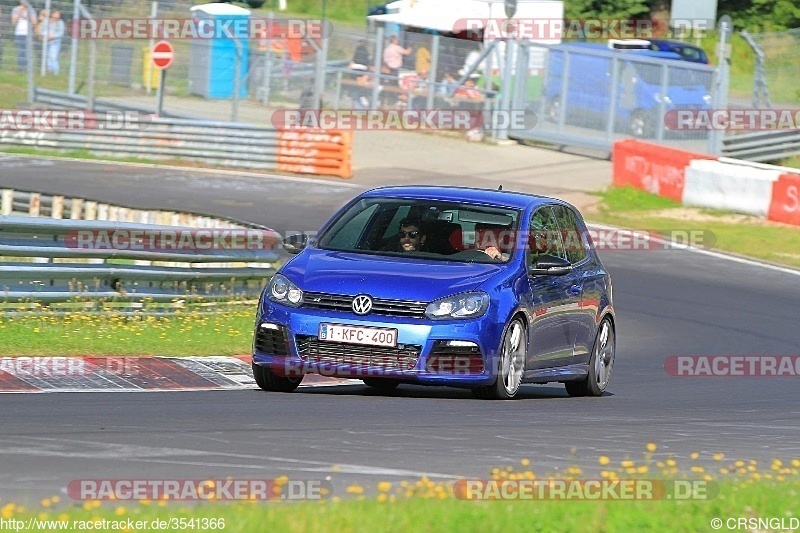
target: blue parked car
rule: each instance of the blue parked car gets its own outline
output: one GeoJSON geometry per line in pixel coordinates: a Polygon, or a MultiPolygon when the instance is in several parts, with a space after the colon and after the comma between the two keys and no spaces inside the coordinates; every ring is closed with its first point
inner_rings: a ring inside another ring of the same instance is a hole
{"type": "Polygon", "coordinates": [[[711,64],[704,50],[699,47],[679,41],[661,40],[656,40],[650,39],[650,49],[655,51],[670,52],[677,53],[683,60],[707,65],[711,64]]]}
{"type": "Polygon", "coordinates": [[[614,131],[627,132],[636,137],[653,137],[662,112],[677,109],[710,109],[712,70],[687,65],[679,54],[671,51],[655,51],[648,49],[609,49],[601,44],[587,43],[573,43],[549,51],[544,91],[546,119],[558,123],[563,111],[565,123],[591,128],[606,129],[614,96],[614,131]],[[614,59],[617,60],[617,86],[613,87],[614,59]],[[667,67],[666,87],[663,86],[664,65],[667,67]],[[565,53],[570,59],[565,70],[565,53]],[[566,75],[566,95],[562,94],[566,75]]]}
{"type": "Polygon", "coordinates": [[[264,391],[294,391],[307,372],[362,379],[367,385],[387,392],[404,383],[470,388],[478,398],[509,399],[516,396],[521,383],[563,382],[569,395],[599,396],[607,389],[615,357],[615,320],[610,277],[596,253],[581,216],[571,205],[556,199],[512,192],[462,188],[410,186],[378,188],[362,194],[345,206],[310,240],[301,235],[285,237],[284,247],[296,255],[275,274],[263,292],[257,313],[252,366],[256,382],[264,391]]]}

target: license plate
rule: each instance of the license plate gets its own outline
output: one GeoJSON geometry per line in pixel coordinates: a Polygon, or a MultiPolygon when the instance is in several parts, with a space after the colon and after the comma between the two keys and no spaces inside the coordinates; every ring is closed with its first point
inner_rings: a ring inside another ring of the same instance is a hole
{"type": "Polygon", "coordinates": [[[397,329],[390,329],[348,326],[322,323],[320,325],[318,338],[322,341],[341,342],[375,346],[394,347],[397,345],[397,329]]]}

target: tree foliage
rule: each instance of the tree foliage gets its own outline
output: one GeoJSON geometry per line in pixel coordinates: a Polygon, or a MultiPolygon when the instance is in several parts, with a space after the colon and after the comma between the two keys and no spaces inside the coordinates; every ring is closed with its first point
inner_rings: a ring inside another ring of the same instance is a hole
{"type": "Polygon", "coordinates": [[[601,18],[606,19],[631,19],[648,18],[650,11],[649,0],[565,0],[565,17],[572,19],[601,18]]]}
{"type": "MultiPolygon", "coordinates": [[[[766,31],[776,31],[800,27],[800,0],[718,0],[718,17],[726,13],[732,17],[736,29],[746,29],[753,32],[766,31]]],[[[617,19],[629,19],[648,18],[653,8],[657,9],[664,3],[659,0],[565,0],[565,14],[567,18],[574,19],[600,18],[617,19]]],[[[671,3],[667,1],[666,8],[671,3]]]]}
{"type": "Polygon", "coordinates": [[[718,15],[727,14],[733,18],[735,29],[746,29],[752,31],[776,31],[800,27],[800,3],[796,0],[719,0],[718,7],[718,15]]]}

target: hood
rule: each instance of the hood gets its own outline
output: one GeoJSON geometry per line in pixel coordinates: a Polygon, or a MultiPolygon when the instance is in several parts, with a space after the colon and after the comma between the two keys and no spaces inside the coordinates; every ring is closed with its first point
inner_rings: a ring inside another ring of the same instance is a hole
{"type": "Polygon", "coordinates": [[[417,301],[432,301],[439,298],[475,289],[489,279],[514,267],[510,263],[496,264],[463,263],[398,257],[380,256],[314,249],[306,249],[280,271],[304,291],[348,295],[364,293],[377,298],[417,301]]]}

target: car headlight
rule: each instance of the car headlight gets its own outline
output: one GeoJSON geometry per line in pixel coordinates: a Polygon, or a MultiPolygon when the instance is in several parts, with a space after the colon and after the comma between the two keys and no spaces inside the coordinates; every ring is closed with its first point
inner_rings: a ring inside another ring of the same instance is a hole
{"type": "Polygon", "coordinates": [[[471,318],[479,317],[485,313],[489,305],[489,297],[486,293],[480,292],[470,292],[440,299],[430,303],[427,307],[425,312],[427,317],[432,319],[471,318]]]}
{"type": "Polygon", "coordinates": [[[272,277],[267,289],[268,298],[272,301],[277,302],[294,307],[299,307],[303,302],[303,292],[296,285],[283,275],[277,274],[272,277]]]}

